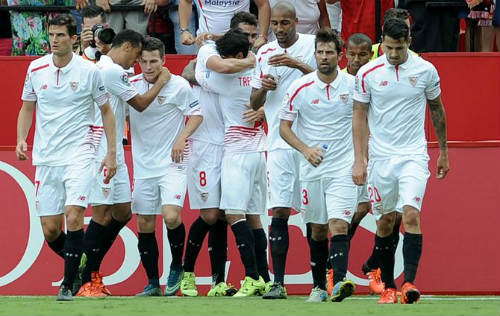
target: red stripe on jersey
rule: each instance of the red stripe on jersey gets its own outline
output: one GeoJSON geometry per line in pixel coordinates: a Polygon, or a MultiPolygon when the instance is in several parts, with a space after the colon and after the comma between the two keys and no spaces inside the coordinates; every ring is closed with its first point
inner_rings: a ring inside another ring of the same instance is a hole
{"type": "Polygon", "coordinates": [[[276,48],[268,48],[268,49],[261,53],[261,55],[263,55],[276,50],[276,48]]]}
{"type": "Polygon", "coordinates": [[[143,79],[141,78],[138,78],[134,79],[130,81],[131,83],[134,82],[140,81],[143,79]]]}
{"type": "Polygon", "coordinates": [[[49,67],[49,64],[46,64],[35,68],[31,70],[32,73],[41,69],[49,67]]]}
{"type": "Polygon", "coordinates": [[[314,79],[313,81],[306,83],[299,87],[294,93],[290,99],[290,111],[293,110],[292,103],[294,99],[300,91],[304,88],[313,84],[314,83],[314,79]]]}
{"type": "Polygon", "coordinates": [[[378,65],[373,67],[365,72],[362,77],[362,81],[361,83],[362,85],[362,89],[365,94],[366,92],[364,82],[365,77],[371,72],[385,65],[384,63],[378,65]]]}

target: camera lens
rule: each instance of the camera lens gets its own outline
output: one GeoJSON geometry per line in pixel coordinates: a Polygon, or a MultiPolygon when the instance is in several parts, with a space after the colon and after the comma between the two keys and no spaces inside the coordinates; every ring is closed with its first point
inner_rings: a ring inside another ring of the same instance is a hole
{"type": "Polygon", "coordinates": [[[97,37],[102,43],[107,44],[111,44],[115,36],[115,32],[110,28],[102,28],[104,29],[100,29],[96,32],[97,37]]]}

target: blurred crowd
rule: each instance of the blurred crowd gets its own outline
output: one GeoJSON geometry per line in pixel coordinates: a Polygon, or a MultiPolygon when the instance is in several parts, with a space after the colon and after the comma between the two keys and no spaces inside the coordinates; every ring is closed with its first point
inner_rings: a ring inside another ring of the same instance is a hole
{"type": "MultiPolygon", "coordinates": [[[[219,11],[204,10],[203,5],[208,5],[205,9],[228,1],[214,0],[103,0],[31,0],[0,0],[2,6],[39,6],[41,11],[22,12],[18,9],[0,11],[0,55],[43,55],[49,53],[47,22],[50,17],[58,13],[45,11],[43,6],[75,6],[77,10],[71,11],[79,23],[80,40],[75,50],[83,54],[92,42],[93,28],[97,24],[104,28],[110,28],[116,33],[127,28],[159,38],[165,43],[167,52],[171,54],[195,54],[201,41],[210,33],[215,33],[206,27],[215,21],[222,26],[215,32],[226,31],[223,26],[235,12],[243,10],[252,12],[259,18],[260,36],[259,40],[261,45],[274,39],[269,29],[270,8],[279,0],[248,0],[232,1],[239,4],[232,7],[224,5],[219,11]],[[112,6],[117,5],[127,5],[126,11],[112,6]]],[[[408,10],[410,14],[412,40],[411,49],[416,52],[497,51],[500,45],[499,10],[495,0],[381,0],[374,1],[360,0],[284,0],[294,4],[298,15],[298,32],[314,34],[321,27],[330,27],[340,32],[344,40],[354,33],[363,33],[369,36],[374,43],[379,41],[380,29],[385,11],[390,8],[396,7],[408,10]]]]}

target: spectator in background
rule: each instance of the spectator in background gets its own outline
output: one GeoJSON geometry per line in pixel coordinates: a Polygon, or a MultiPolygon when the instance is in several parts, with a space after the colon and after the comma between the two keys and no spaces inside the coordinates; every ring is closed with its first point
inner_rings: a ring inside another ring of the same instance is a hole
{"type": "MultiPolygon", "coordinates": [[[[2,11],[0,14],[0,56],[10,56],[12,49],[12,36],[10,20],[8,11],[2,11]]],[[[6,5],[7,2],[5,0],[1,0],[1,5],[6,5]]]]}
{"type": "MultiPolygon", "coordinates": [[[[182,33],[179,21],[179,0],[157,0],[158,6],[161,7],[166,7],[167,15],[171,22],[172,22],[175,47],[175,51],[179,54],[196,54],[196,47],[192,45],[186,45],[182,44],[181,37],[182,33]]],[[[197,13],[190,15],[189,25],[187,27],[188,31],[192,34],[196,34],[196,23],[197,13]]]]}
{"type": "Polygon", "coordinates": [[[330,22],[331,28],[335,30],[339,33],[341,33],[342,27],[342,12],[340,0],[326,0],[326,6],[330,22]]]}
{"type": "Polygon", "coordinates": [[[474,41],[470,50],[475,51],[489,52],[493,51],[495,39],[495,35],[498,44],[500,36],[500,30],[498,26],[498,5],[491,0],[466,0],[470,11],[468,14],[469,23],[470,27],[470,31],[474,32],[474,41]],[[496,14],[496,27],[494,26],[494,22],[495,12],[496,14]]]}
{"type": "Polygon", "coordinates": [[[136,31],[142,35],[146,34],[150,14],[155,12],[158,6],[155,0],[96,0],[96,5],[101,7],[106,13],[106,20],[115,31],[117,33],[125,29],[130,29],[136,31]],[[144,11],[121,11],[111,12],[110,5],[144,5],[144,11]]]}
{"type": "MultiPolygon", "coordinates": [[[[328,14],[325,0],[283,0],[288,2],[292,4],[295,8],[297,15],[298,22],[296,25],[296,29],[298,33],[309,34],[315,35],[318,30],[323,27],[330,28],[330,22],[328,14]]],[[[281,0],[269,0],[271,8],[277,3],[281,1],[281,0]]]]}
{"type": "Polygon", "coordinates": [[[90,6],[83,8],[81,12],[83,21],[82,26],[82,32],[80,36],[80,48],[79,52],[83,58],[95,62],[97,62],[99,55],[106,54],[111,49],[110,45],[105,44],[99,41],[99,39],[94,39],[94,34],[91,29],[96,25],[100,24],[107,28],[109,25],[105,21],[105,17],[104,10],[100,7],[94,5],[90,5],[90,6]]]}

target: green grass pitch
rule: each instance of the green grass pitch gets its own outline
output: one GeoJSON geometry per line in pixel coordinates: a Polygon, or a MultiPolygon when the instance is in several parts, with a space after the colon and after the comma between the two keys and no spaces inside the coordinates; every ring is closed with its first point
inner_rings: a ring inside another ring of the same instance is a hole
{"type": "Polygon", "coordinates": [[[357,296],[347,299],[340,303],[325,302],[321,303],[305,303],[306,297],[302,296],[291,296],[286,300],[264,300],[259,297],[243,298],[234,298],[226,297],[218,298],[198,297],[194,298],[178,297],[153,297],[145,298],[123,297],[110,297],[102,299],[82,298],[77,298],[72,302],[55,302],[55,296],[0,296],[0,315],[139,315],[143,316],[156,315],[303,315],[379,315],[383,316],[398,315],[500,315],[500,297],[496,296],[424,296],[418,304],[410,305],[376,305],[378,297],[370,296],[357,296]]]}

